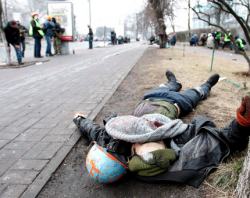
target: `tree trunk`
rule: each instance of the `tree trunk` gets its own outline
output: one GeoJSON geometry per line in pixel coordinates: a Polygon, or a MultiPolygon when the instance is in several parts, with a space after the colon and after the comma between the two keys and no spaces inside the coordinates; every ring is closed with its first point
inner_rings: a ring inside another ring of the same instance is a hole
{"type": "Polygon", "coordinates": [[[249,168],[250,160],[250,147],[248,150],[248,153],[246,157],[243,165],[242,172],[240,173],[236,189],[235,193],[238,198],[249,198],[250,196],[250,166],[249,168]]]}
{"type": "Polygon", "coordinates": [[[6,57],[5,61],[6,59],[6,64],[9,65],[10,63],[10,54],[8,48],[6,39],[5,34],[1,29],[1,35],[4,45],[6,57]]]}
{"type": "Polygon", "coordinates": [[[3,14],[2,0],[0,0],[0,27],[1,37],[3,41],[5,49],[6,55],[6,62],[8,66],[10,63],[10,56],[8,48],[6,39],[3,27],[3,18],[4,12],[3,14]]]}

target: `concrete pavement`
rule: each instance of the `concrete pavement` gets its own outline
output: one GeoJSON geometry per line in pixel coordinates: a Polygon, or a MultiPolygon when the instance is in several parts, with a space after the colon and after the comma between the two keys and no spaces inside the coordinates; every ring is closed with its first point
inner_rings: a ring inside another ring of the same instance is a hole
{"type": "Polygon", "coordinates": [[[73,116],[75,112],[81,112],[88,118],[93,119],[102,108],[144,52],[148,45],[141,43],[134,43],[125,45],[112,46],[108,48],[98,48],[91,50],[79,51],[75,54],[50,57],[50,61],[40,65],[36,65],[15,70],[1,70],[0,75],[0,188],[0,197],[10,197],[14,198],[19,197],[35,197],[80,137],[72,121],[73,116]]]}

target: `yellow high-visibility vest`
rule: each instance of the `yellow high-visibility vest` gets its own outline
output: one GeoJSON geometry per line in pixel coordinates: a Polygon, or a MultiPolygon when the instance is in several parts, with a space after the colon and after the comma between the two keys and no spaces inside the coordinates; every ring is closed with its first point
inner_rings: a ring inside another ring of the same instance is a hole
{"type": "MultiPolygon", "coordinates": [[[[30,22],[30,24],[29,35],[32,36],[33,36],[33,28],[31,24],[30,22]]],[[[35,21],[36,25],[36,27],[40,27],[40,26],[39,22],[35,19],[31,19],[35,21]]],[[[42,36],[44,36],[44,34],[43,30],[38,30],[39,34],[42,36]]]]}

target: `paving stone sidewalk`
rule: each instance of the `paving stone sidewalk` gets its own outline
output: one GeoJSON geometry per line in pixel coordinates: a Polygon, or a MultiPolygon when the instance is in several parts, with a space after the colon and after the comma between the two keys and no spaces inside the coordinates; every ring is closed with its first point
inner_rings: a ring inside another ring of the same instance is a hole
{"type": "Polygon", "coordinates": [[[13,198],[20,197],[36,197],[36,196],[80,137],[72,121],[73,116],[75,112],[81,112],[90,119],[94,119],[95,117],[115,91],[131,69],[143,54],[148,46],[141,43],[135,43],[133,44],[90,50],[80,54],[70,55],[50,58],[50,61],[39,65],[13,70],[0,70],[0,197],[9,197],[13,198]]]}

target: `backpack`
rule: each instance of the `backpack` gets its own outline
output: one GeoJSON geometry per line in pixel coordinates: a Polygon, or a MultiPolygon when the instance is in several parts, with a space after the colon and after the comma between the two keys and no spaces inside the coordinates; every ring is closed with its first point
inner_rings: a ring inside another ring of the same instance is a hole
{"type": "Polygon", "coordinates": [[[243,39],[241,39],[244,46],[245,45],[247,44],[245,40],[243,39]]]}
{"type": "Polygon", "coordinates": [[[57,38],[61,39],[62,35],[62,33],[60,31],[59,33],[56,31],[54,31],[55,34],[57,38]]]}

